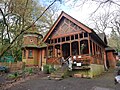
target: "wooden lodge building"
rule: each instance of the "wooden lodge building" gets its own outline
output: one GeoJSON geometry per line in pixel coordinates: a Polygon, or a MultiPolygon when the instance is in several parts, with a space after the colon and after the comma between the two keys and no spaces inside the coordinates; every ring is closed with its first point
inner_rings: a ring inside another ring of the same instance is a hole
{"type": "MultiPolygon", "coordinates": [[[[110,54],[106,52],[105,48],[107,47],[107,42],[106,37],[104,33],[98,35],[90,28],[83,24],[64,12],[62,12],[54,24],[43,39],[41,39],[42,35],[39,34],[34,32],[25,33],[24,36],[24,43],[22,48],[23,52],[23,61],[26,62],[26,65],[31,66],[36,65],[40,67],[41,67],[46,64],[60,64],[60,58],[63,57],[66,59],[71,56],[71,57],[76,56],[76,58],[77,62],[88,63],[89,63],[91,71],[93,74],[92,76],[99,74],[106,69],[108,69],[107,63],[109,63],[109,60],[107,60],[107,57],[114,57],[110,55],[114,52],[113,51],[109,51],[111,52],[110,54]]],[[[115,64],[115,59],[113,61],[115,64]]],[[[111,65],[110,63],[109,65],[111,65]]],[[[113,65],[112,67],[114,67],[113,65]]]]}

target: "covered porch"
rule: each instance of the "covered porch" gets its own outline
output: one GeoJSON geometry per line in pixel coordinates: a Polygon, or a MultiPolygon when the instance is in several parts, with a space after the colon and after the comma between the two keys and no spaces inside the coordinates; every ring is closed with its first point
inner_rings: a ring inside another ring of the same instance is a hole
{"type": "Polygon", "coordinates": [[[86,62],[85,60],[89,61],[89,64],[102,64],[104,63],[105,55],[104,48],[97,42],[93,39],[92,40],[93,36],[92,38],[89,33],[85,32],[81,32],[83,33],[79,33],[67,36],[61,37],[59,37],[49,38],[47,42],[48,42],[47,45],[47,63],[58,64],[60,64],[59,61],[60,58],[63,57],[66,59],[70,56],[73,58],[73,56],[76,56],[76,59],[79,63],[79,61],[83,61],[86,62]]]}

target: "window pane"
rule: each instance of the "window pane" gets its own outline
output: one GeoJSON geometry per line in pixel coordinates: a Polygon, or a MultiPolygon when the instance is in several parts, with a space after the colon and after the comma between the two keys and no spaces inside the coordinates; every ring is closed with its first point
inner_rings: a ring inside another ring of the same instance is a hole
{"type": "Polygon", "coordinates": [[[27,56],[32,57],[33,55],[33,51],[31,50],[29,50],[29,55],[27,56]]]}
{"type": "Polygon", "coordinates": [[[84,37],[88,37],[88,33],[86,31],[84,34],[84,37]]]}

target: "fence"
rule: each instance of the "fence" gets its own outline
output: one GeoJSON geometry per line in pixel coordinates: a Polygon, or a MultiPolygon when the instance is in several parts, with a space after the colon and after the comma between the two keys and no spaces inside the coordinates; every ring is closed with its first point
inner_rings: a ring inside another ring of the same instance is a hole
{"type": "Polygon", "coordinates": [[[23,62],[0,62],[0,66],[6,66],[10,68],[10,71],[14,71],[22,69],[23,62]]]}

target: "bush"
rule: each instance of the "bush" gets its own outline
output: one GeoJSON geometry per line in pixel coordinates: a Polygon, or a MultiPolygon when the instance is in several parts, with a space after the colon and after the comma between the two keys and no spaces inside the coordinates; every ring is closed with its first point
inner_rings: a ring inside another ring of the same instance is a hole
{"type": "Polygon", "coordinates": [[[31,68],[29,68],[28,71],[29,74],[32,74],[33,73],[33,69],[31,68]]]}
{"type": "Polygon", "coordinates": [[[55,71],[54,67],[51,65],[44,65],[43,67],[43,71],[45,74],[49,74],[55,71]]]}
{"type": "Polygon", "coordinates": [[[18,72],[15,72],[14,75],[16,77],[20,76],[19,75],[18,72]]]}
{"type": "Polygon", "coordinates": [[[116,64],[116,66],[120,66],[120,62],[119,60],[116,64]]]}
{"type": "Polygon", "coordinates": [[[0,72],[3,72],[8,73],[10,71],[8,67],[4,66],[0,66],[0,72]]]}
{"type": "Polygon", "coordinates": [[[9,79],[14,79],[15,77],[15,75],[13,74],[8,74],[7,77],[9,79]]]}
{"type": "Polygon", "coordinates": [[[33,72],[33,68],[25,68],[24,71],[24,73],[32,74],[33,72]]]}
{"type": "Polygon", "coordinates": [[[53,73],[55,70],[55,68],[51,65],[49,65],[49,73],[53,73]]]}
{"type": "Polygon", "coordinates": [[[43,71],[45,74],[49,74],[49,65],[44,65],[43,67],[43,71]]]}

